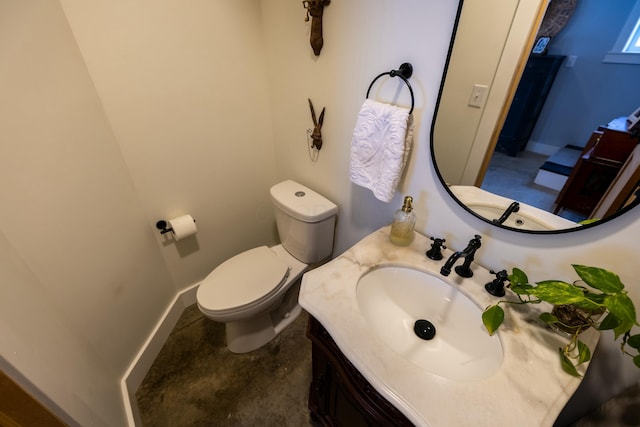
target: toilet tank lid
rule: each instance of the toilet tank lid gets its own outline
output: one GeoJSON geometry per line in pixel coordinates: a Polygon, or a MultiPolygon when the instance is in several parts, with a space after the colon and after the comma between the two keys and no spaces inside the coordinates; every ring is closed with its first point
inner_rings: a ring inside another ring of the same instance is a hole
{"type": "Polygon", "coordinates": [[[287,180],[273,186],[270,191],[271,197],[274,204],[288,214],[297,219],[306,222],[318,222],[337,214],[338,208],[335,204],[316,192],[298,183],[291,180],[287,180]]]}

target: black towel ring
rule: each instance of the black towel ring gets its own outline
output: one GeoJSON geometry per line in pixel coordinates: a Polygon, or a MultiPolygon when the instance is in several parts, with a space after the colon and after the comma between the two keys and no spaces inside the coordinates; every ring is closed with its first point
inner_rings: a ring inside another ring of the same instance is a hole
{"type": "Polygon", "coordinates": [[[414,94],[411,86],[408,80],[412,75],[413,71],[413,66],[409,63],[402,63],[398,70],[393,70],[379,74],[371,83],[367,91],[366,98],[369,99],[369,94],[373,85],[379,78],[383,76],[388,75],[392,77],[400,77],[404,82],[407,86],[410,92],[411,96],[411,108],[409,114],[413,113],[414,105],[414,94]]]}

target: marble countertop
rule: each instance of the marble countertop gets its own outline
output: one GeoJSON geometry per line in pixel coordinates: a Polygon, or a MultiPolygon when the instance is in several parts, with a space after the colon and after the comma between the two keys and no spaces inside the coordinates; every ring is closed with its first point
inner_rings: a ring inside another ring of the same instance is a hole
{"type": "MultiPolygon", "coordinates": [[[[558,348],[566,345],[567,339],[545,327],[537,318],[539,307],[530,305],[523,311],[507,309],[504,323],[498,332],[504,354],[502,365],[496,373],[486,378],[467,382],[450,380],[428,372],[402,357],[378,337],[367,324],[358,306],[356,295],[357,284],[360,277],[372,269],[387,265],[409,267],[428,272],[438,272],[451,251],[444,249],[445,260],[433,261],[424,256],[432,241],[417,233],[411,246],[399,247],[389,241],[389,227],[384,227],[363,239],[343,254],[328,263],[304,274],[300,294],[300,304],[326,328],[343,353],[373,386],[382,395],[418,426],[492,426],[496,425],[551,426],[580,383],[580,379],[569,376],[560,367],[558,348]]],[[[482,309],[499,301],[484,290],[484,284],[494,279],[486,269],[474,263],[472,267],[475,276],[466,280],[452,272],[447,280],[482,309]]],[[[581,334],[581,339],[593,350],[599,338],[599,332],[591,330],[581,334]]],[[[583,374],[587,367],[585,363],[579,370],[583,374]]]]}

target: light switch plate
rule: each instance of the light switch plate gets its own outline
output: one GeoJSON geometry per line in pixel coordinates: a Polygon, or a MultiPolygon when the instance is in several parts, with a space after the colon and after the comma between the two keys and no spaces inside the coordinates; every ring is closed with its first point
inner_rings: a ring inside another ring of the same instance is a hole
{"type": "Polygon", "coordinates": [[[486,85],[474,84],[471,95],[468,105],[472,107],[478,108],[482,108],[485,104],[489,88],[486,85]]]}

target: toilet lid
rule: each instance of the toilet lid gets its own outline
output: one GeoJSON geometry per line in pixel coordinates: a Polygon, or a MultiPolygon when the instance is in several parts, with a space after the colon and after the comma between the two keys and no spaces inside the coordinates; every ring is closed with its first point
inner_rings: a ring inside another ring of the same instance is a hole
{"type": "Polygon", "coordinates": [[[198,304],[207,310],[214,311],[228,310],[260,300],[277,290],[287,279],[289,271],[289,267],[285,261],[278,257],[276,253],[266,246],[261,246],[241,253],[229,259],[213,270],[201,283],[197,292],[198,304]]]}

